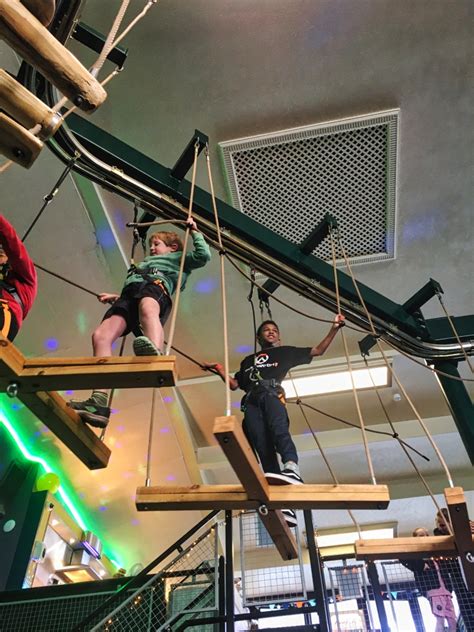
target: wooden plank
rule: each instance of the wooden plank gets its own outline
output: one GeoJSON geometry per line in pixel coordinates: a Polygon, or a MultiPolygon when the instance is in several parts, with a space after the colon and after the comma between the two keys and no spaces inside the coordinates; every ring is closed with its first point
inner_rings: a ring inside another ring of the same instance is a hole
{"type": "Polygon", "coordinates": [[[0,376],[10,378],[16,377],[23,369],[24,363],[24,358],[20,351],[6,338],[0,334],[0,376]]]}
{"type": "Polygon", "coordinates": [[[75,411],[68,407],[65,401],[55,392],[38,392],[36,393],[19,393],[18,397],[84,464],[90,469],[101,469],[107,466],[111,453],[109,449],[89,427],[83,423],[75,411]]]}
{"type": "Polygon", "coordinates": [[[304,485],[268,486],[268,498],[263,502],[260,498],[251,497],[242,485],[203,485],[179,486],[163,485],[165,486],[141,487],[137,489],[137,508],[141,511],[164,510],[217,509],[257,509],[264,503],[269,510],[286,508],[295,509],[345,509],[349,508],[382,509],[388,506],[389,498],[387,486],[361,485],[304,485]]]}
{"type": "Polygon", "coordinates": [[[240,421],[239,423],[235,416],[223,416],[215,419],[213,433],[225,454],[234,471],[248,494],[249,498],[256,498],[265,501],[268,497],[269,486],[262,471],[257,462],[254,454],[243,432],[240,421]]]}
{"type": "MultiPolygon", "coordinates": [[[[137,388],[173,386],[177,381],[175,356],[152,356],[139,358],[131,357],[113,358],[94,358],[64,359],[32,360],[25,360],[23,369],[15,379],[19,389],[23,393],[57,390],[83,390],[95,388],[137,388]]],[[[0,390],[4,390],[12,378],[0,376],[0,390]]]]}
{"type": "MultiPolygon", "coordinates": [[[[426,536],[424,537],[400,537],[389,539],[377,539],[357,540],[355,544],[356,558],[366,560],[401,559],[418,558],[442,556],[458,556],[455,540],[453,536],[426,536]]],[[[474,543],[474,536],[471,541],[474,543]]]]}
{"type": "Polygon", "coordinates": [[[27,129],[34,128],[38,123],[41,127],[37,135],[40,140],[45,140],[55,133],[64,120],[59,114],[55,112],[1,68],[0,71],[0,107],[8,114],[27,129]]]}
{"type": "Polygon", "coordinates": [[[43,142],[25,128],[8,116],[0,112],[0,153],[10,160],[28,169],[34,162],[43,148],[43,142]]]}
{"type": "Polygon", "coordinates": [[[0,37],[6,41],[27,63],[40,70],[43,75],[76,105],[85,111],[90,112],[97,108],[106,98],[107,94],[101,85],[87,70],[70,51],[65,48],[18,0],[0,0],[0,37]]]}
{"type": "Polygon", "coordinates": [[[466,583],[468,589],[474,592],[474,558],[473,537],[471,533],[470,523],[463,489],[461,487],[445,488],[444,493],[454,534],[454,539],[463,570],[466,583]]]}
{"type": "Polygon", "coordinates": [[[295,538],[284,517],[280,510],[276,511],[269,511],[267,515],[263,515],[259,514],[259,517],[266,529],[281,556],[285,560],[298,559],[298,550],[295,538]]]}

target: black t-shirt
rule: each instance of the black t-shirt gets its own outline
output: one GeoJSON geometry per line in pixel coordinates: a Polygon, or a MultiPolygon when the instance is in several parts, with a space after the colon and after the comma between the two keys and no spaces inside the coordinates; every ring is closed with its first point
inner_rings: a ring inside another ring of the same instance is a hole
{"type": "Polygon", "coordinates": [[[279,382],[283,381],[286,375],[291,368],[299,365],[310,363],[312,359],[310,347],[301,348],[290,346],[267,347],[256,354],[249,355],[242,362],[239,370],[234,376],[238,383],[241,389],[247,392],[252,388],[259,379],[269,380],[274,379],[279,382]]]}

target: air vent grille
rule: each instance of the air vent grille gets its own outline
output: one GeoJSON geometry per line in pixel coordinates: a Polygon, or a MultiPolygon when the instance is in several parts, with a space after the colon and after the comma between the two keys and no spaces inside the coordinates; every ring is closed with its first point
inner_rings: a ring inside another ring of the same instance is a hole
{"type": "MultiPolygon", "coordinates": [[[[394,237],[398,110],[383,113],[289,130],[272,134],[221,143],[227,178],[234,206],[253,219],[295,243],[301,243],[328,212],[337,219],[345,249],[352,262],[358,263],[393,258],[395,250],[394,237]]],[[[317,256],[326,260],[331,260],[330,243],[327,239],[313,251],[317,256]]]]}

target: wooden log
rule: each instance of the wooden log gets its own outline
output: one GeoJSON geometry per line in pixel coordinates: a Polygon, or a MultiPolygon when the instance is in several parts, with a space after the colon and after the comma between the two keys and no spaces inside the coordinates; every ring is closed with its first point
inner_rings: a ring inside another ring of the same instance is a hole
{"type": "Polygon", "coordinates": [[[43,26],[47,27],[51,22],[54,16],[56,5],[55,0],[21,0],[22,4],[40,21],[43,26]]]}
{"type": "Polygon", "coordinates": [[[77,59],[74,55],[58,42],[44,26],[17,0],[0,0],[0,37],[19,53],[27,63],[40,70],[43,75],[77,106],[84,111],[89,112],[94,110],[103,103],[107,95],[103,88],[100,84],[77,59]]]}
{"type": "MultiPolygon", "coordinates": [[[[82,358],[75,358],[29,359],[25,360],[22,370],[15,376],[15,382],[22,393],[67,389],[80,390],[95,388],[137,388],[173,386],[177,381],[175,356],[158,356],[138,357],[96,358],[92,357],[82,358]]],[[[4,377],[0,373],[0,391],[5,390],[12,380],[10,375],[4,377]]]]}
{"type": "Polygon", "coordinates": [[[424,537],[400,537],[389,539],[365,539],[355,541],[356,559],[371,560],[396,559],[402,559],[458,555],[453,536],[426,536],[424,537]]]}
{"type": "Polygon", "coordinates": [[[240,485],[225,485],[159,486],[141,487],[137,489],[137,508],[141,511],[166,510],[215,509],[257,509],[263,504],[270,510],[286,508],[295,509],[345,509],[349,508],[370,509],[385,509],[389,501],[387,486],[361,485],[306,485],[271,486],[268,487],[268,499],[264,502],[259,498],[253,497],[240,485]]]}
{"type": "Polygon", "coordinates": [[[275,511],[269,511],[267,515],[258,515],[281,556],[285,560],[298,559],[298,550],[295,538],[284,517],[280,510],[275,511]]]}
{"type": "Polygon", "coordinates": [[[56,392],[39,392],[37,393],[19,393],[18,397],[85,465],[90,469],[98,469],[107,467],[110,456],[110,450],[88,426],[82,422],[77,413],[67,406],[66,402],[56,392]]]}
{"type": "Polygon", "coordinates": [[[0,113],[0,153],[9,159],[22,166],[28,169],[33,164],[43,147],[43,143],[29,131],[5,114],[0,113]]]}
{"type": "Polygon", "coordinates": [[[457,550],[463,569],[467,587],[470,591],[474,592],[474,558],[473,537],[471,533],[470,522],[463,490],[461,487],[445,488],[444,493],[450,518],[457,550]]]}
{"type": "Polygon", "coordinates": [[[41,129],[36,136],[41,140],[45,140],[55,133],[63,121],[62,117],[30,92],[4,70],[0,68],[0,107],[7,113],[27,129],[31,129],[37,125],[41,125],[41,129]]]}

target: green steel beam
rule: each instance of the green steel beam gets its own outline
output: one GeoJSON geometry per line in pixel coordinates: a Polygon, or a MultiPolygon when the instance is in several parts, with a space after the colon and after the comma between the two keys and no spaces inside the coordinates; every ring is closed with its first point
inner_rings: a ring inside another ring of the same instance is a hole
{"type": "MultiPolygon", "coordinates": [[[[186,207],[189,202],[191,183],[185,180],[178,183],[171,175],[171,170],[92,124],[87,120],[73,114],[68,119],[68,126],[82,145],[101,160],[156,191],[168,195],[186,207]]],[[[299,272],[316,281],[329,290],[334,291],[334,276],[333,267],[315,256],[306,254],[296,245],[238,211],[223,201],[218,200],[219,219],[222,227],[227,229],[257,250],[281,262],[286,266],[299,272]]],[[[363,284],[359,284],[359,288],[370,313],[390,323],[411,336],[426,337],[415,318],[406,311],[403,306],[394,302],[363,284]]],[[[194,208],[205,219],[213,223],[212,200],[210,194],[196,186],[194,193],[194,208]]],[[[359,306],[359,300],[352,281],[349,276],[338,270],[337,273],[341,297],[359,306]]]]}

